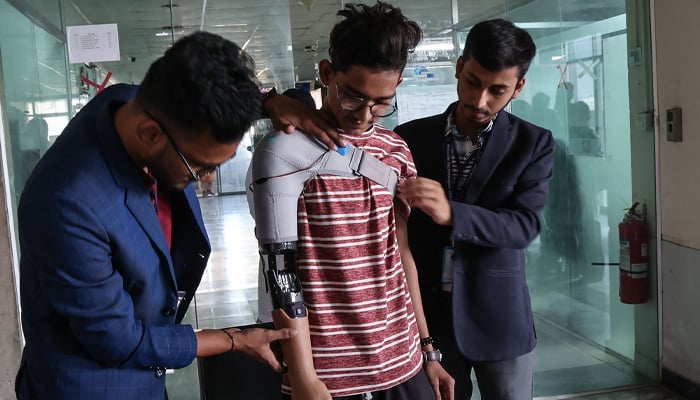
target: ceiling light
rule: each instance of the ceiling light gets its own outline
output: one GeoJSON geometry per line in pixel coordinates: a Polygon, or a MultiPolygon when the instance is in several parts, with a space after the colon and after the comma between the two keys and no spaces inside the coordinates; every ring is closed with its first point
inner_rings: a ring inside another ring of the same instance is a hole
{"type": "Polygon", "coordinates": [[[164,30],[168,30],[175,29],[182,30],[191,29],[194,27],[191,25],[176,25],[172,26],[162,26],[161,29],[164,30]]]}
{"type": "Polygon", "coordinates": [[[425,43],[420,45],[415,48],[415,51],[427,51],[450,50],[454,50],[454,44],[451,42],[445,42],[441,43],[425,43]]]}
{"type": "Polygon", "coordinates": [[[175,34],[183,34],[186,32],[183,30],[177,30],[179,31],[171,32],[166,32],[164,31],[153,34],[158,37],[163,37],[170,36],[174,33],[175,34]]]}

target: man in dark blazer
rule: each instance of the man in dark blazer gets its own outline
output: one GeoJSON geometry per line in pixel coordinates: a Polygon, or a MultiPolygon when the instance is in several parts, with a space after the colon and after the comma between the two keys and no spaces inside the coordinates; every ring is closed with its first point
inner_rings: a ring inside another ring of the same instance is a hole
{"type": "Polygon", "coordinates": [[[426,315],[433,338],[424,338],[423,344],[432,343],[443,351],[443,364],[456,380],[456,399],[471,398],[472,388],[469,373],[475,371],[482,399],[489,400],[531,399],[533,394],[533,355],[536,339],[528,289],[526,283],[524,250],[540,231],[540,215],[545,204],[553,164],[554,142],[550,131],[522,120],[503,110],[509,101],[517,97],[525,83],[525,74],[535,53],[535,45],[528,33],[503,19],[480,22],[470,30],[463,53],[456,65],[458,100],[442,114],[413,121],[397,127],[395,131],[405,139],[412,152],[419,176],[400,185],[400,193],[414,209],[409,220],[409,241],[418,269],[426,315]]]}
{"type": "Polygon", "coordinates": [[[165,393],[165,369],[186,367],[194,358],[239,350],[281,371],[268,342],[292,337],[294,330],[235,329],[195,331],[192,326],[179,324],[198,285],[211,250],[192,183],[234,156],[243,135],[260,112],[261,98],[250,62],[238,46],[218,36],[201,31],[180,40],[151,66],[140,86],[117,84],[104,89],[78,113],[33,171],[21,196],[18,218],[21,251],[20,274],[21,315],[26,342],[16,384],[18,399],[94,399],[163,400],[165,393]]]}

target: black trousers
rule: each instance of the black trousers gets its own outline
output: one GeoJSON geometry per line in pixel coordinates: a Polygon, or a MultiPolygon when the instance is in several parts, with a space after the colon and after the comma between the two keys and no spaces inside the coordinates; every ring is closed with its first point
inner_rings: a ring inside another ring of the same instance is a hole
{"type": "Polygon", "coordinates": [[[470,399],[473,391],[471,379],[471,370],[467,368],[458,348],[455,337],[452,319],[452,301],[451,294],[446,292],[439,292],[432,300],[430,308],[425,310],[431,336],[435,339],[434,347],[440,350],[443,356],[441,363],[443,367],[455,380],[455,400],[461,400],[470,399]]]}
{"type": "MultiPolygon", "coordinates": [[[[436,400],[433,391],[425,372],[421,369],[417,375],[405,382],[385,390],[349,396],[333,397],[333,400],[423,400],[436,400]]],[[[282,394],[282,400],[291,400],[291,396],[286,394],[282,394]]]]}
{"type": "Polygon", "coordinates": [[[430,310],[425,310],[431,334],[436,342],[434,346],[440,349],[443,354],[442,367],[455,378],[455,400],[466,400],[471,399],[473,388],[470,374],[473,368],[479,385],[480,393],[482,400],[517,400],[532,399],[533,385],[533,356],[532,352],[507,360],[485,361],[475,361],[466,359],[461,355],[457,345],[454,333],[452,314],[452,303],[451,294],[443,292],[438,297],[430,310]]]}

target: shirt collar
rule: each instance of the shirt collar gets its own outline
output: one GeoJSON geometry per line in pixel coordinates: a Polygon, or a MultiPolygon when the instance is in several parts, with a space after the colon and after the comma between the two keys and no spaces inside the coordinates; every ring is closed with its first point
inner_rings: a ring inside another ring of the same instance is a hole
{"type": "MultiPolygon", "coordinates": [[[[447,120],[446,129],[444,137],[447,137],[451,135],[457,138],[466,138],[467,136],[460,131],[455,122],[454,113],[449,113],[447,120]]],[[[494,122],[498,114],[485,125],[477,131],[477,136],[480,142],[483,142],[483,139],[492,131],[494,122]]]]}

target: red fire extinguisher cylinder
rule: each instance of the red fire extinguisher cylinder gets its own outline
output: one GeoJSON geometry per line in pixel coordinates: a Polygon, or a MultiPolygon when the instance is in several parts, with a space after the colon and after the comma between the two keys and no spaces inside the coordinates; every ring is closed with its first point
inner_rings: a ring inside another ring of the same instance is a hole
{"type": "Polygon", "coordinates": [[[627,304],[639,304],[644,303],[649,300],[648,245],[648,239],[646,223],[635,210],[638,203],[635,203],[626,216],[624,221],[618,225],[619,230],[620,252],[620,279],[619,294],[621,302],[627,304]]]}

